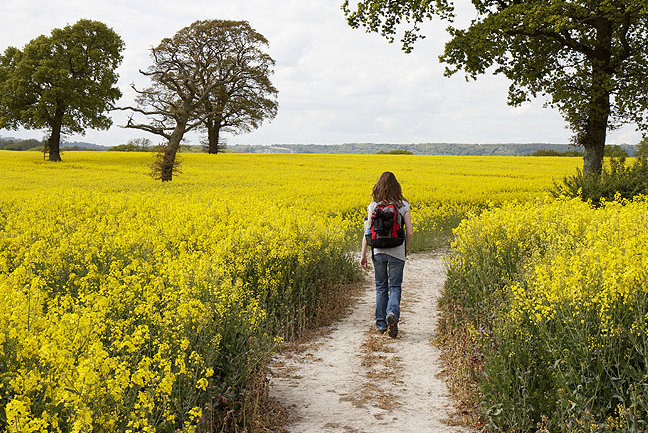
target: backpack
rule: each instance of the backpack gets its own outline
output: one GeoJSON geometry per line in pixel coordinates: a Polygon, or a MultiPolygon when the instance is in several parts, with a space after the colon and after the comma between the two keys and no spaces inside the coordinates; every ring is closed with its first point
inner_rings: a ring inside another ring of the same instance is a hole
{"type": "Polygon", "coordinates": [[[378,204],[373,211],[371,224],[369,232],[366,236],[367,244],[373,248],[392,248],[402,245],[405,239],[405,235],[403,227],[403,218],[395,205],[391,204],[384,205],[378,204]]]}

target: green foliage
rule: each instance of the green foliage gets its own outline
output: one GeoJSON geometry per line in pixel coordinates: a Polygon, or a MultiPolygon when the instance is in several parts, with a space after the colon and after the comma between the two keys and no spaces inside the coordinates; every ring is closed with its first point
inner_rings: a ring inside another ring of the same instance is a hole
{"type": "Polygon", "coordinates": [[[401,149],[394,149],[396,150],[384,151],[380,151],[376,153],[378,154],[399,155],[412,155],[414,154],[410,151],[401,149]]]}
{"type": "Polygon", "coordinates": [[[584,153],[580,151],[571,150],[573,151],[566,151],[561,153],[561,156],[568,157],[583,157],[584,153]]]}
{"type": "Polygon", "coordinates": [[[83,133],[88,128],[107,129],[113,123],[105,113],[122,94],[116,85],[118,77],[116,70],[122,60],[123,41],[114,31],[101,22],[80,19],[76,24],[53,30],[50,36],[41,35],[28,43],[22,51],[14,47],[8,47],[0,58],[0,128],[15,128],[21,126],[31,129],[50,128],[50,151],[58,153],[61,133],[83,133]]]}
{"type": "Polygon", "coordinates": [[[411,52],[414,43],[418,39],[426,37],[420,34],[420,25],[424,22],[431,19],[436,15],[446,18],[452,18],[452,2],[447,0],[422,1],[418,0],[393,1],[379,0],[366,0],[357,2],[356,10],[350,9],[350,0],[345,0],[342,7],[351,27],[356,28],[362,26],[366,27],[367,31],[379,33],[391,43],[400,27],[401,22],[411,23],[411,27],[405,30],[401,40],[404,51],[411,52]]]}
{"type": "Polygon", "coordinates": [[[136,147],[131,144],[123,144],[119,145],[113,146],[108,149],[109,151],[130,152],[134,152],[147,151],[149,150],[140,149],[136,147]]]}
{"type": "Polygon", "coordinates": [[[145,152],[152,151],[152,144],[150,140],[146,138],[138,138],[129,140],[127,144],[123,144],[114,146],[107,149],[111,151],[132,152],[145,152]]]}
{"type": "MultiPolygon", "coordinates": [[[[96,151],[97,149],[83,147],[78,145],[64,145],[61,150],[70,151],[96,151]]],[[[39,149],[42,150],[42,147],[39,149]]]]}
{"type": "MultiPolygon", "coordinates": [[[[546,156],[569,157],[582,157],[584,153],[579,151],[573,150],[569,150],[561,152],[551,149],[539,149],[531,154],[530,156],[546,156]]],[[[622,148],[621,151],[624,152],[622,148]]]]}
{"type": "Polygon", "coordinates": [[[531,156],[561,156],[561,153],[557,151],[549,149],[541,149],[532,153],[531,156]]]}
{"type": "Polygon", "coordinates": [[[7,150],[20,151],[31,150],[37,148],[42,151],[43,147],[43,143],[37,140],[33,139],[22,140],[18,139],[8,139],[0,138],[0,150],[7,150]]]}
{"type": "MultiPolygon", "coordinates": [[[[183,153],[203,153],[207,152],[206,146],[200,145],[196,145],[182,144],[180,147],[179,151],[183,153]]],[[[219,153],[221,153],[225,152],[225,149],[221,146],[219,146],[219,153]]]]}
{"type": "Polygon", "coordinates": [[[606,145],[604,149],[604,157],[621,158],[627,158],[628,156],[627,152],[617,145],[606,145]]]}
{"type": "Polygon", "coordinates": [[[551,192],[556,197],[579,198],[584,201],[589,201],[596,205],[600,204],[602,199],[611,201],[618,197],[629,199],[639,195],[648,195],[648,157],[638,157],[633,164],[627,164],[625,156],[610,158],[608,166],[604,166],[599,177],[592,175],[584,175],[579,169],[575,175],[565,176],[561,182],[554,182],[554,186],[551,192]]]}
{"type": "Polygon", "coordinates": [[[638,145],[638,149],[635,155],[637,157],[648,157],[648,138],[643,138],[641,142],[638,145]]]}

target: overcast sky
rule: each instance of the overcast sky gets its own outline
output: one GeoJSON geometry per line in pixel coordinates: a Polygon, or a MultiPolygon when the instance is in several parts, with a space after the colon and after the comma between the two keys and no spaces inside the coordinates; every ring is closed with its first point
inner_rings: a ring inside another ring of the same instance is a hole
{"type": "MultiPolygon", "coordinates": [[[[516,109],[506,106],[507,81],[504,77],[482,76],[475,82],[466,82],[461,74],[445,79],[438,57],[447,38],[444,31],[446,24],[437,20],[425,26],[426,39],[418,42],[412,54],[403,54],[398,43],[390,44],[380,36],[349,28],[340,7],[342,0],[166,0],[150,1],[128,0],[0,0],[0,51],[9,46],[22,47],[33,38],[84,18],[102,21],[115,30],[125,41],[124,61],[119,69],[123,105],[132,104],[133,94],[129,87],[132,82],[141,87],[148,83],[137,72],[150,64],[149,49],[197,19],[221,19],[246,20],[270,41],[269,52],[277,64],[272,80],[279,92],[279,112],[275,119],[249,134],[226,137],[229,144],[309,143],[328,144],[355,142],[401,143],[440,142],[475,143],[538,142],[567,143],[571,135],[558,111],[544,108],[542,99],[516,109]]],[[[157,143],[161,138],[136,130],[120,128],[126,121],[126,114],[118,112],[113,114],[114,126],[108,131],[88,130],[85,136],[69,136],[70,141],[82,140],[107,145],[122,144],[131,138],[148,137],[157,143]]],[[[608,143],[637,143],[641,136],[630,126],[609,134],[608,143]]],[[[0,136],[43,138],[45,131],[0,131],[0,136]]],[[[190,144],[198,144],[201,136],[193,133],[187,137],[190,144]]],[[[466,6],[459,9],[466,20],[473,11],[466,6]]]]}

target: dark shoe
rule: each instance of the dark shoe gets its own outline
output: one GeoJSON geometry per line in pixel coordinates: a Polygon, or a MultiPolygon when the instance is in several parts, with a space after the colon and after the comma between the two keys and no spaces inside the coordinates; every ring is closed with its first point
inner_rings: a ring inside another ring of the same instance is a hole
{"type": "Polygon", "coordinates": [[[388,328],[376,328],[376,329],[379,333],[384,334],[386,331],[387,333],[388,328]]]}
{"type": "Polygon", "coordinates": [[[398,320],[394,314],[393,313],[389,313],[386,318],[388,323],[388,335],[393,338],[396,338],[398,334],[398,326],[397,324],[398,320]]]}

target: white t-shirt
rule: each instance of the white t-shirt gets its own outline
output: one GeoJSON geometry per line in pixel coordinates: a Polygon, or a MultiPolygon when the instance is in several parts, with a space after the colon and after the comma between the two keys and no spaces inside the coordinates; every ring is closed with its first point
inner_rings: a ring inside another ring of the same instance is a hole
{"type": "MultiPolygon", "coordinates": [[[[382,253],[387,254],[404,261],[406,260],[406,256],[405,241],[403,244],[399,246],[391,248],[373,248],[373,253],[378,254],[382,253]]],[[[398,208],[399,214],[404,218],[405,214],[410,211],[410,205],[407,201],[403,201],[402,206],[398,208]]],[[[372,201],[368,207],[368,215],[367,224],[370,224],[370,220],[373,213],[378,203],[372,201]]]]}

